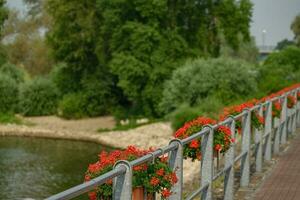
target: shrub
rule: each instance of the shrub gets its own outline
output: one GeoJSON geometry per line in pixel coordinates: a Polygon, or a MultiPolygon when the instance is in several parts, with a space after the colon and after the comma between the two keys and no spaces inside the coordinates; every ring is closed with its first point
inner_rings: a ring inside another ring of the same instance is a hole
{"type": "Polygon", "coordinates": [[[8,63],[3,64],[0,68],[0,73],[6,74],[7,75],[16,81],[17,84],[22,83],[24,82],[24,78],[25,74],[24,70],[21,69],[15,65],[8,63]]]}
{"type": "Polygon", "coordinates": [[[86,116],[86,115],[84,111],[84,97],[82,93],[72,93],[64,96],[62,100],[59,102],[58,111],[58,115],[64,118],[69,119],[73,119],[71,118],[78,119],[86,116]]]}
{"type": "Polygon", "coordinates": [[[189,107],[188,105],[184,104],[180,106],[180,107],[170,114],[168,118],[170,119],[173,130],[176,130],[183,126],[184,124],[185,123],[192,120],[193,119],[197,118],[201,113],[195,108],[189,107]]]}
{"type": "Polygon", "coordinates": [[[209,116],[210,117],[217,120],[219,111],[223,108],[223,104],[217,98],[213,97],[208,97],[210,98],[203,99],[200,103],[200,104],[195,107],[190,107],[189,105],[185,104],[184,104],[180,106],[174,111],[167,116],[171,122],[171,123],[173,130],[176,130],[181,127],[187,122],[192,120],[201,115],[209,116]]]}
{"type": "Polygon", "coordinates": [[[0,74],[0,111],[1,113],[12,112],[16,110],[18,102],[18,97],[17,99],[18,93],[18,84],[12,78],[7,75],[3,74],[0,74]]]}
{"type": "Polygon", "coordinates": [[[290,46],[285,48],[281,51],[270,54],[264,63],[260,68],[259,89],[262,93],[262,94],[275,92],[293,83],[297,83],[300,77],[300,49],[295,46],[290,46]]]}
{"type": "Polygon", "coordinates": [[[111,77],[105,73],[102,74],[100,70],[95,72],[91,75],[86,75],[82,77],[81,84],[82,90],[79,92],[72,93],[65,95],[59,105],[59,116],[69,119],[74,118],[76,119],[84,117],[92,117],[104,115],[110,112],[111,107],[114,103],[114,97],[111,90],[112,86],[112,81],[107,80],[111,78],[111,77]]]}
{"type": "Polygon", "coordinates": [[[54,84],[50,80],[43,78],[37,78],[25,84],[21,87],[20,96],[20,110],[24,115],[29,116],[38,116],[55,114],[56,113],[59,94],[58,90],[57,89],[54,84]]]}
{"type": "Polygon", "coordinates": [[[265,62],[265,64],[273,66],[285,66],[290,65],[292,68],[293,72],[298,71],[300,70],[300,48],[299,48],[295,46],[289,46],[278,52],[275,52],[269,55],[265,62]]]}
{"type": "Polygon", "coordinates": [[[300,76],[300,71],[298,72],[292,73],[293,69],[294,68],[290,65],[277,65],[265,64],[260,67],[260,73],[258,81],[259,85],[259,90],[262,94],[267,94],[275,92],[299,80],[300,76]]]}
{"type": "Polygon", "coordinates": [[[193,61],[189,61],[183,66],[175,71],[172,76],[171,80],[167,81],[164,88],[163,97],[160,106],[161,110],[165,113],[168,113],[174,110],[184,103],[191,106],[198,106],[205,98],[212,97],[219,99],[225,105],[242,98],[252,95],[257,89],[256,79],[257,75],[256,69],[250,64],[243,61],[226,58],[219,58],[217,59],[198,59],[193,61]]]}
{"type": "Polygon", "coordinates": [[[84,76],[81,82],[83,90],[82,91],[84,99],[84,112],[87,116],[91,117],[104,115],[108,113],[114,103],[115,99],[113,95],[112,94],[113,80],[112,80],[110,75],[104,71],[98,70],[93,74],[84,76]]]}
{"type": "Polygon", "coordinates": [[[61,94],[65,94],[74,92],[80,89],[80,82],[81,74],[76,72],[72,68],[68,68],[66,64],[62,63],[58,64],[59,65],[54,66],[50,74],[51,79],[59,90],[61,94]]]}

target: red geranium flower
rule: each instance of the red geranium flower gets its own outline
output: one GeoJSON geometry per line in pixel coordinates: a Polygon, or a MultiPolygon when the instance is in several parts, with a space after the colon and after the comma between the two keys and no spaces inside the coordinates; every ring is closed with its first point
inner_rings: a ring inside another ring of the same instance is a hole
{"type": "Polygon", "coordinates": [[[165,198],[168,198],[171,194],[171,193],[168,189],[164,189],[161,194],[163,194],[161,195],[165,198]]]}
{"type": "Polygon", "coordinates": [[[152,177],[150,181],[150,184],[153,186],[155,186],[159,184],[160,180],[156,177],[152,177]]]}

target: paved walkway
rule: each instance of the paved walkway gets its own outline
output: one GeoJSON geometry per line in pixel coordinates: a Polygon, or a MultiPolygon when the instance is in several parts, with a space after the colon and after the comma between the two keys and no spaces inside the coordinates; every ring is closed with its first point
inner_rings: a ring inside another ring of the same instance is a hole
{"type": "Polygon", "coordinates": [[[269,177],[267,177],[265,181],[256,195],[255,200],[300,200],[300,135],[298,134],[291,142],[290,148],[280,156],[279,160],[269,177]]]}

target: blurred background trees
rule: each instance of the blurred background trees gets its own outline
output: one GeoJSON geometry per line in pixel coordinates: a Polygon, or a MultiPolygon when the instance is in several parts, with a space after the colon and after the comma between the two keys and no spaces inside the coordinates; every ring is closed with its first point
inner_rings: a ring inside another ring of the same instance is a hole
{"type": "Polygon", "coordinates": [[[258,50],[249,32],[253,6],[250,0],[133,0],[92,0],[88,1],[72,0],[23,0],[27,8],[25,13],[7,9],[5,2],[0,0],[0,28],[2,40],[0,48],[0,67],[1,79],[10,81],[0,81],[4,88],[10,87],[18,93],[12,110],[27,115],[44,115],[55,114],[69,119],[113,114],[117,119],[136,117],[161,118],[168,115],[176,119],[183,119],[176,124],[179,124],[197,113],[209,113],[215,115],[219,108],[237,101],[275,91],[299,80],[300,62],[299,48],[294,45],[299,39],[299,16],[295,18],[290,28],[295,32],[295,41],[282,40],[277,47],[279,51],[271,54],[265,62],[257,63],[258,50]]]}

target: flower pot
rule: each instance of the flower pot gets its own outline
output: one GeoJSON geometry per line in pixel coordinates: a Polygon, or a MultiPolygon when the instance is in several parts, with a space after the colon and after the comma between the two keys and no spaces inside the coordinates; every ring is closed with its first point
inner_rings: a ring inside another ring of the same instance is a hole
{"type": "MultiPolygon", "coordinates": [[[[132,200],[144,200],[145,189],[142,187],[137,187],[133,189],[132,194],[132,200]]],[[[153,195],[151,194],[147,194],[147,198],[145,199],[149,200],[153,200],[153,195]]]]}

